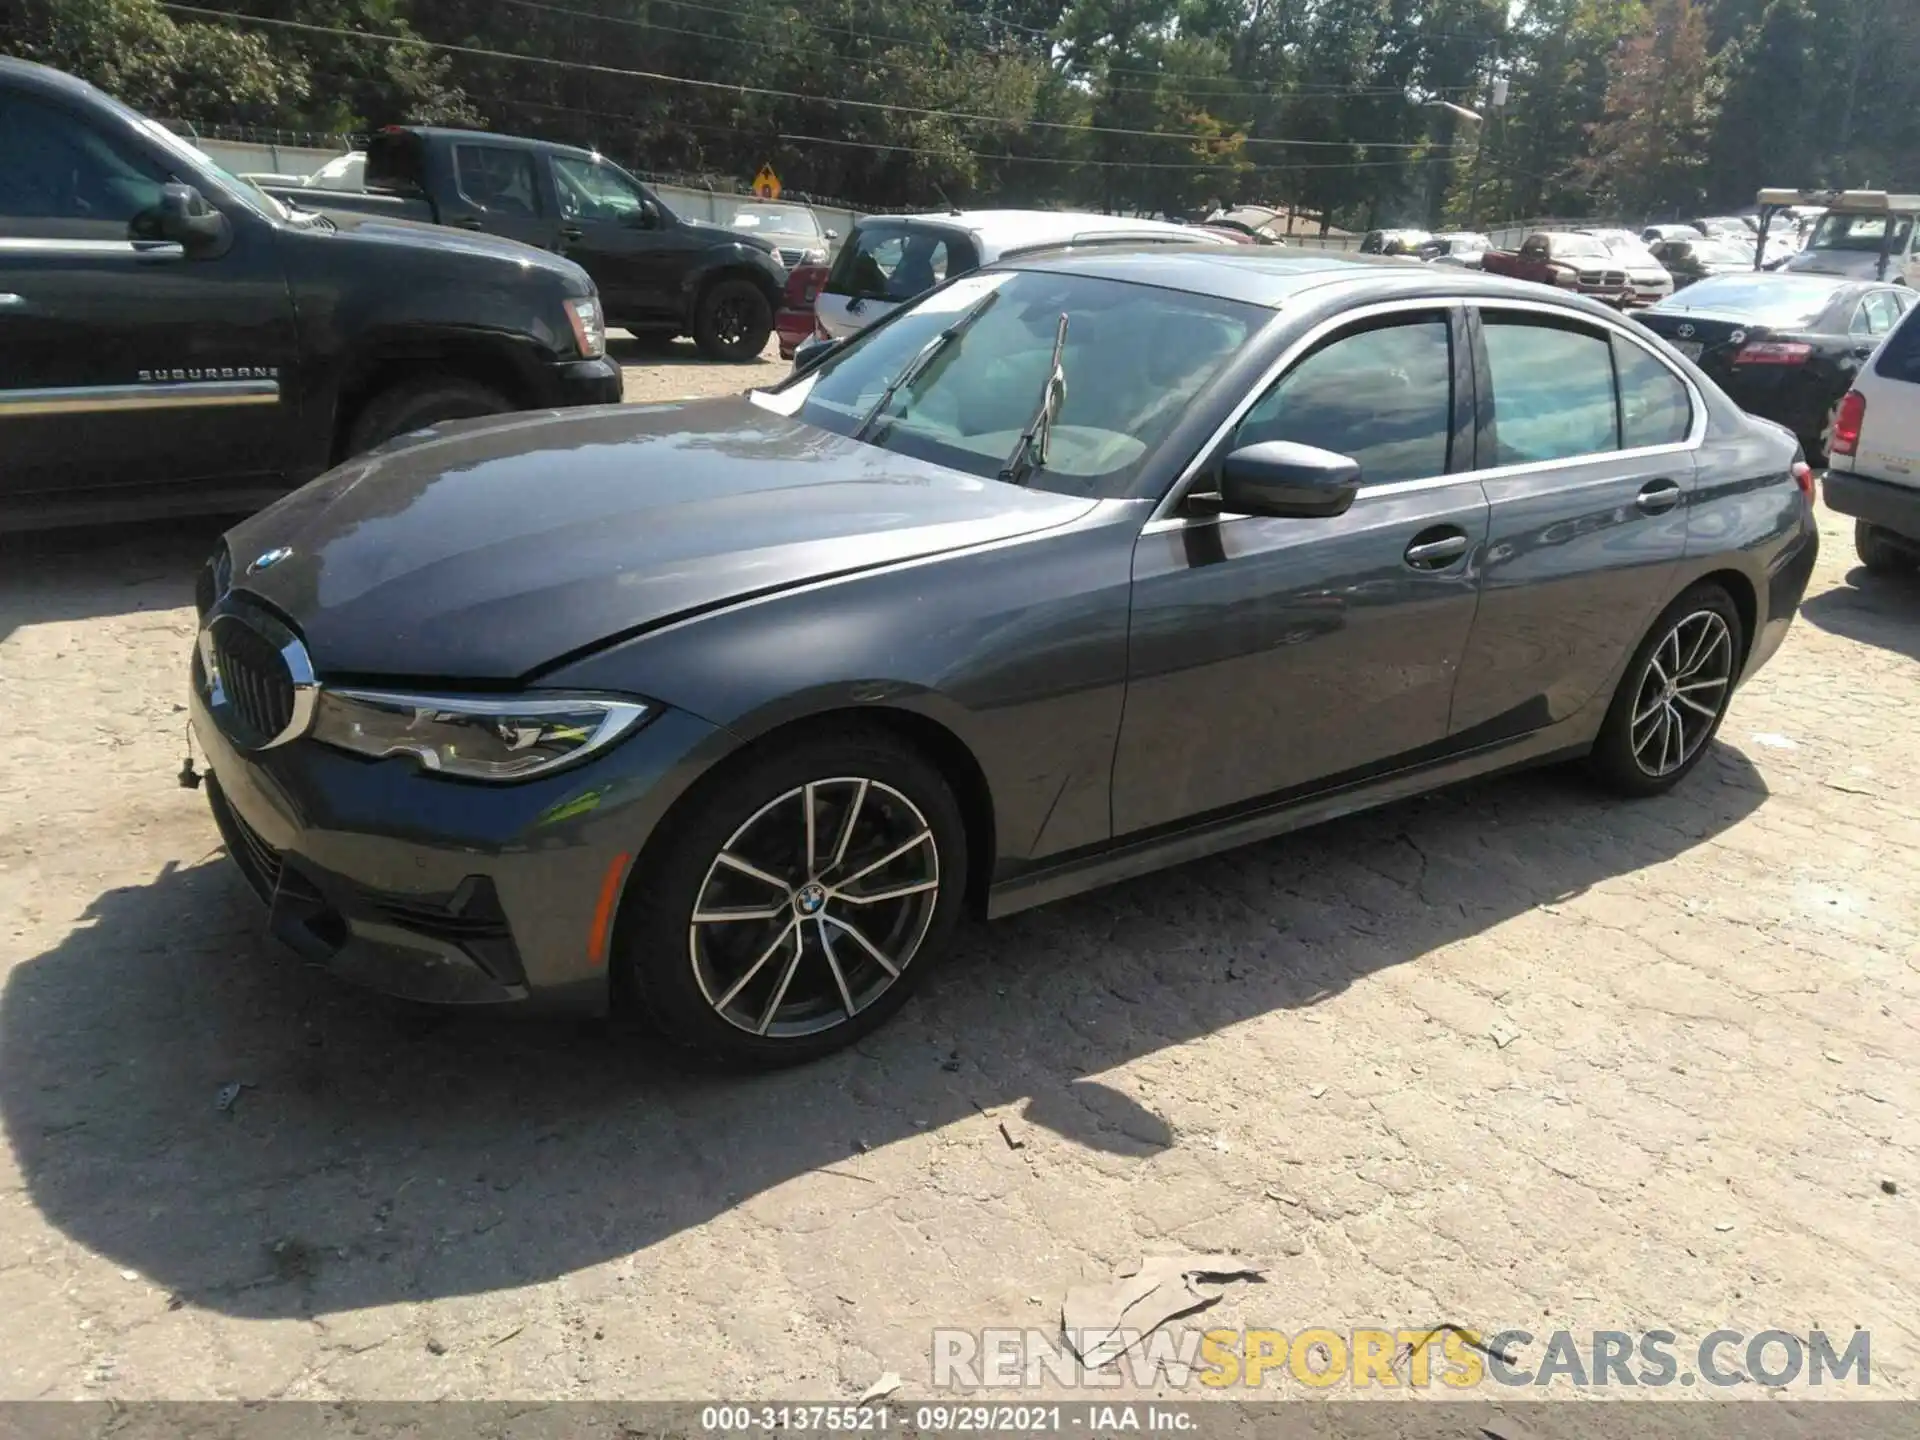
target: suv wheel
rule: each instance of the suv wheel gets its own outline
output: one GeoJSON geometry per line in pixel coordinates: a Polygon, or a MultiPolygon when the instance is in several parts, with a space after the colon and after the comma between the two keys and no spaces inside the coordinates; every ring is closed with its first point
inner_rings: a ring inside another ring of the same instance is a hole
{"type": "Polygon", "coordinates": [[[1857,556],[1862,564],[1871,572],[1884,574],[1909,573],[1917,567],[1915,553],[1887,531],[1856,519],[1854,544],[1857,556]]]}
{"type": "Polygon", "coordinates": [[[395,384],[367,401],[353,422],[348,435],[347,455],[359,454],[397,436],[450,420],[472,418],[508,412],[515,408],[504,396],[474,382],[452,376],[428,376],[395,384]]]}
{"type": "Polygon", "coordinates": [[[700,351],[709,358],[737,362],[756,361],[764,350],[773,330],[773,308],[764,292],[753,281],[738,277],[723,279],[712,285],[700,299],[693,336],[700,351]]]}

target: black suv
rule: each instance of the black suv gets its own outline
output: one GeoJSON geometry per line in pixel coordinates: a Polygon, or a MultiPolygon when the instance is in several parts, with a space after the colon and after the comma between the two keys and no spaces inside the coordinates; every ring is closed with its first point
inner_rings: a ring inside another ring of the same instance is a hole
{"type": "Polygon", "coordinates": [[[507,240],[368,216],[332,219],[288,207],[232,176],[168,130],[73,77],[27,62],[0,58],[0,482],[0,529],[256,508],[349,455],[433,423],[512,410],[614,402],[622,396],[620,367],[605,357],[601,303],[589,275],[567,259],[507,240]]]}

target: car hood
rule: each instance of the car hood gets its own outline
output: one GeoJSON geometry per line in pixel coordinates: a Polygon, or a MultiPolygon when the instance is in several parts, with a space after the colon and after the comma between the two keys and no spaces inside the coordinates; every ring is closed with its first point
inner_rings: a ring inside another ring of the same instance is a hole
{"type": "Polygon", "coordinates": [[[317,671],[325,675],[500,683],[519,680],[559,659],[703,610],[781,589],[1066,524],[1091,510],[1096,502],[968,476],[845,438],[762,409],[743,397],[687,405],[536,412],[454,423],[405,437],[325,475],[228,533],[235,585],[279,609],[304,636],[317,671]]]}
{"type": "Polygon", "coordinates": [[[334,238],[350,243],[399,246],[418,253],[425,248],[517,264],[524,270],[544,271],[574,281],[585,274],[575,263],[547,250],[499,236],[421,221],[329,208],[319,199],[301,208],[321,210],[335,228],[334,238]]]}
{"type": "Polygon", "coordinates": [[[702,237],[712,240],[732,240],[770,255],[775,254],[776,246],[756,232],[747,232],[704,220],[681,217],[681,224],[702,237]]]}

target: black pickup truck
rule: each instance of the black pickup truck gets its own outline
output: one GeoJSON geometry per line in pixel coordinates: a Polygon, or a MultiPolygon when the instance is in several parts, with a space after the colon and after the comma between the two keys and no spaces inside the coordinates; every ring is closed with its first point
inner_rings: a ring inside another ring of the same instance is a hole
{"type": "Polygon", "coordinates": [[[0,60],[0,529],[257,508],[349,455],[437,422],[508,411],[619,401],[621,369],[605,356],[600,302],[588,274],[566,259],[506,240],[367,216],[332,218],[286,207],[229,174],[168,130],[75,78],[26,61],[0,60]]]}
{"type": "Polygon", "coordinates": [[[690,335],[709,358],[749,362],[761,354],[771,333],[787,278],[773,245],[734,230],[678,217],[645,185],[597,153],[550,142],[479,132],[420,127],[390,127],[370,137],[363,191],[317,194],[313,189],[268,187],[274,196],[331,213],[366,213],[423,221],[505,236],[554,251],[576,261],[595,279],[612,324],[637,332],[690,335]]]}

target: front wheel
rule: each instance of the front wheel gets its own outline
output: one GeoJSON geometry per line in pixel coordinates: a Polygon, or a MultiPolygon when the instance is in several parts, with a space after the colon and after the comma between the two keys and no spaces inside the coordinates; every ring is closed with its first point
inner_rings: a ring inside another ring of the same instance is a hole
{"type": "Polygon", "coordinates": [[[753,281],[737,277],[716,281],[701,298],[695,319],[694,338],[698,349],[709,358],[737,362],[755,361],[762,353],[773,331],[773,308],[766,294],[753,281]]]}
{"type": "Polygon", "coordinates": [[[395,385],[373,396],[357,414],[347,437],[347,455],[359,454],[398,436],[452,420],[481,417],[507,412],[514,408],[509,400],[487,387],[459,377],[428,375],[395,385]]]}
{"type": "Polygon", "coordinates": [[[967,854],[964,822],[950,786],[924,756],[889,734],[875,733],[778,745],[690,794],[665,822],[669,829],[648,851],[653,873],[634,876],[631,916],[623,914],[616,941],[622,980],[652,1026],[674,1043],[734,1063],[769,1067],[812,1059],[851,1044],[902,1006],[953,926],[966,889],[967,854]]]}
{"type": "Polygon", "coordinates": [[[1629,663],[1589,759],[1590,770],[1608,787],[1630,796],[1653,796],[1671,789],[1698,763],[1727,712],[1744,649],[1743,625],[1737,608],[1723,587],[1709,583],[1690,588],[1661,613],[1629,663]]]}

